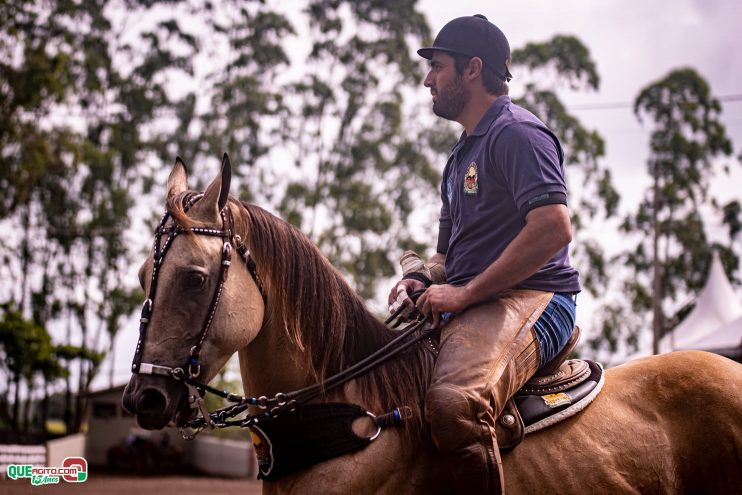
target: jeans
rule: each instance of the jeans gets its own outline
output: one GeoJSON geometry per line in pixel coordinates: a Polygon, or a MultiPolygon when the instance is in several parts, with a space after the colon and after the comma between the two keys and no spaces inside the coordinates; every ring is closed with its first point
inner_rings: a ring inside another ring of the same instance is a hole
{"type": "Polygon", "coordinates": [[[540,368],[547,364],[563,349],[572,333],[575,324],[576,312],[576,302],[570,294],[555,293],[547,307],[534,325],[536,336],[540,346],[540,368]]]}

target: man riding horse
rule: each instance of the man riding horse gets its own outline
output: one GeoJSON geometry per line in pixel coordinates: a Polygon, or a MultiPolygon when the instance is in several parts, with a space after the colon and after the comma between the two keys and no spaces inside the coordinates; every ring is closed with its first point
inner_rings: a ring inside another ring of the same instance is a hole
{"type": "Polygon", "coordinates": [[[572,336],[575,319],[575,296],[580,290],[578,272],[570,265],[568,247],[572,237],[563,162],[563,152],[557,137],[533,114],[511,102],[508,93],[510,47],[504,33],[482,15],[456,18],[444,26],[430,47],[418,50],[419,55],[430,60],[430,70],[423,83],[432,93],[434,114],[461,124],[465,129],[446,162],[441,185],[441,210],[437,251],[425,266],[407,275],[390,291],[389,302],[392,312],[402,304],[413,307],[409,294],[427,287],[415,304],[423,314],[432,314],[433,326],[441,326],[440,351],[425,400],[425,415],[436,447],[449,458],[456,493],[464,494],[504,492],[503,472],[494,426],[508,399],[540,369],[564,355],[562,351],[572,336]],[[445,263],[445,280],[441,271],[435,267],[445,263]]]}

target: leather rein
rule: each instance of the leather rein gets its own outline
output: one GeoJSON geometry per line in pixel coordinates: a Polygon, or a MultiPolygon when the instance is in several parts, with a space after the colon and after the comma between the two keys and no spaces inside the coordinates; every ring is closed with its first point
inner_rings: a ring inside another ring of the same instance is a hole
{"type": "MultiPolygon", "coordinates": [[[[319,383],[294,391],[276,394],[272,397],[247,397],[214,388],[198,380],[201,370],[199,355],[216,313],[232,259],[233,244],[255,282],[267,308],[267,296],[255,262],[246,244],[233,230],[233,222],[230,210],[226,207],[219,212],[222,219],[222,229],[199,227],[185,228],[174,223],[168,228],[164,227],[171,216],[169,212],[165,213],[155,232],[152,276],[148,296],[143,305],[140,320],[139,335],[131,370],[136,374],[165,376],[184,383],[188,389],[190,409],[197,412],[196,418],[178,422],[178,426],[184,439],[193,439],[203,428],[222,428],[230,426],[245,428],[256,425],[260,420],[277,417],[280,413],[295,410],[298,405],[306,403],[384,363],[415,344],[430,336],[435,330],[427,329],[418,333],[429,319],[420,317],[411,322],[391,341],[360,361],[319,383]],[[177,236],[186,232],[197,235],[220,237],[223,242],[218,283],[195,345],[191,347],[188,363],[181,367],[171,367],[142,362],[147,332],[154,305],[159,273],[166,254],[177,236]],[[232,404],[211,412],[206,408],[203,398],[207,392],[221,397],[232,404]],[[257,406],[261,411],[237,420],[230,419],[247,410],[249,406],[257,406]],[[161,244],[161,239],[166,235],[166,240],[161,244]]],[[[391,420],[377,421],[378,430],[374,438],[380,433],[382,425],[400,422],[405,414],[398,408],[389,413],[391,420]]],[[[405,307],[403,306],[384,323],[396,321],[394,328],[402,322],[399,318],[405,307]]],[[[196,194],[189,199],[183,211],[188,211],[204,194],[196,194]]]]}

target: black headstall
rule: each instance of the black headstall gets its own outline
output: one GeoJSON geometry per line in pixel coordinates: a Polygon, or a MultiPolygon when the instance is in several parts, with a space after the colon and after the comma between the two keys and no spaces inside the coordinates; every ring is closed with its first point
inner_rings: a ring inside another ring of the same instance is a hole
{"type": "MultiPolygon", "coordinates": [[[[185,382],[190,394],[189,400],[192,408],[199,408],[207,422],[211,426],[210,415],[203,404],[201,391],[210,387],[197,381],[201,368],[199,356],[203,344],[207,336],[217,309],[232,260],[233,243],[238,253],[243,259],[260,292],[264,302],[267,306],[267,298],[261,279],[257,273],[256,264],[246,245],[238,235],[234,234],[231,214],[226,206],[220,213],[222,224],[222,229],[203,227],[181,227],[174,220],[167,226],[171,216],[169,212],[165,213],[156,230],[153,249],[153,263],[152,276],[148,295],[143,305],[140,319],[139,336],[132,364],[131,373],[167,376],[185,382]],[[191,347],[188,362],[182,367],[171,367],[142,362],[147,333],[154,305],[160,270],[165,257],[176,237],[186,232],[197,235],[220,237],[222,241],[221,260],[216,289],[212,298],[195,345],[191,347]]],[[[204,195],[200,194],[192,196],[185,208],[185,212],[204,195]]]]}

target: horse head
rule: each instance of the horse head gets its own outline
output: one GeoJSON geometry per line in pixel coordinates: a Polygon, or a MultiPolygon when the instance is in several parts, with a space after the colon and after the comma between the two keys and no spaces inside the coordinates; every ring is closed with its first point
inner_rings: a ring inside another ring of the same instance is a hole
{"type": "Polygon", "coordinates": [[[233,215],[239,208],[237,202],[228,198],[231,178],[231,165],[225,153],[220,172],[201,195],[188,191],[186,166],[179,157],[169,176],[167,186],[167,212],[158,228],[153,247],[139,271],[140,283],[147,297],[142,313],[139,342],[132,367],[133,374],[124,392],[123,407],[136,415],[139,425],[147,429],[159,429],[173,422],[182,424],[196,413],[189,405],[189,390],[182,379],[185,375],[206,384],[216,375],[232,354],[248,345],[259,332],[262,325],[265,306],[255,275],[243,260],[249,259],[237,247],[243,247],[242,239],[234,234],[233,215]]]}

